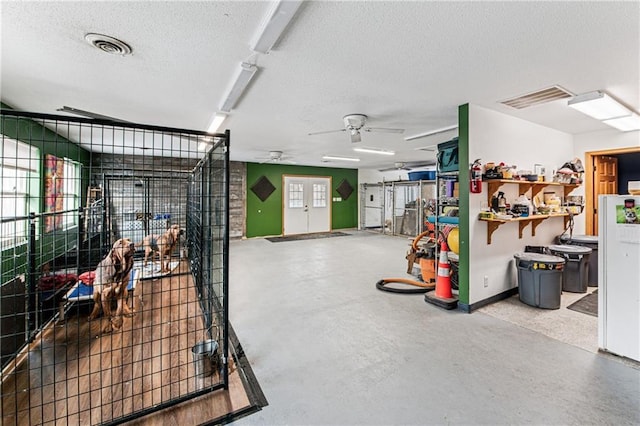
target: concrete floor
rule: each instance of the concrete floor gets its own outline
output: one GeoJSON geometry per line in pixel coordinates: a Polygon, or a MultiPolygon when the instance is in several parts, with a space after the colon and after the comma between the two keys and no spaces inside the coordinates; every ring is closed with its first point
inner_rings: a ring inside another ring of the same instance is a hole
{"type": "Polygon", "coordinates": [[[565,342],[499,317],[499,313],[478,311],[471,314],[444,310],[424,302],[423,295],[400,295],[378,291],[374,284],[384,277],[405,276],[408,239],[354,231],[351,236],[302,241],[273,243],[262,239],[232,241],[230,249],[230,311],[231,321],[269,404],[260,411],[236,421],[237,425],[268,424],[346,425],[503,424],[640,424],[640,370],[638,366],[565,342]]]}

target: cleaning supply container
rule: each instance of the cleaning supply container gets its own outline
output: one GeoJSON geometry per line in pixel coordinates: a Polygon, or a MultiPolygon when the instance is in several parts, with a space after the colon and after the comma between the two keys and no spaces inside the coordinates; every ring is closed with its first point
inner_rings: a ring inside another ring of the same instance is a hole
{"type": "Polygon", "coordinates": [[[586,247],[571,245],[550,245],[548,248],[551,255],[558,256],[564,258],[566,262],[563,274],[563,291],[578,293],[586,293],[589,280],[589,262],[592,251],[590,248],[586,247]]]}
{"type": "Polygon", "coordinates": [[[558,237],[559,244],[564,245],[572,245],[586,247],[590,248],[592,251],[589,260],[589,267],[588,286],[597,287],[598,285],[598,236],[590,235],[575,235],[571,236],[564,234],[558,237]]]}
{"type": "Polygon", "coordinates": [[[559,309],[560,305],[563,282],[563,271],[565,263],[565,259],[561,257],[543,254],[526,252],[524,253],[516,253],[514,256],[517,270],[519,293],[519,297],[522,302],[531,306],[546,309],[559,309]]]}

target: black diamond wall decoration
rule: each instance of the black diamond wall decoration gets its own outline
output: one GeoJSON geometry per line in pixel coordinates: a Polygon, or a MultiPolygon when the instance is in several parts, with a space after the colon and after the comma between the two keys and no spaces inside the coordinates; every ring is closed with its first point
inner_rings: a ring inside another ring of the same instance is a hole
{"type": "Polygon", "coordinates": [[[343,200],[347,200],[354,190],[353,188],[346,179],[343,179],[343,180],[340,184],[336,190],[343,200]]]}
{"type": "Polygon", "coordinates": [[[263,175],[257,180],[251,188],[250,188],[259,199],[263,202],[274,192],[276,188],[273,185],[268,179],[267,177],[263,175]]]}

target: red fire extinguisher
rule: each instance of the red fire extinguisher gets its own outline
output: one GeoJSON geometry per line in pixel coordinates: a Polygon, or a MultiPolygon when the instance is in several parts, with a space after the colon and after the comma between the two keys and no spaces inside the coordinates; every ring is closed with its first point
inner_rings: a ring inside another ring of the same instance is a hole
{"type": "Polygon", "coordinates": [[[480,159],[476,159],[471,166],[470,171],[470,193],[482,193],[482,169],[480,159]]]}

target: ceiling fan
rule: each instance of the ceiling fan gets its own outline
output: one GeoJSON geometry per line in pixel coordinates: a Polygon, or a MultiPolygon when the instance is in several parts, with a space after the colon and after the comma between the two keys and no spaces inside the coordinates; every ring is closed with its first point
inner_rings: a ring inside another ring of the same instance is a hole
{"type": "Polygon", "coordinates": [[[273,150],[275,151],[269,151],[269,157],[259,157],[260,164],[267,163],[276,163],[280,164],[284,163],[291,164],[296,164],[296,162],[289,159],[294,157],[283,155],[282,151],[273,150]]]}
{"type": "Polygon", "coordinates": [[[420,168],[429,166],[433,166],[436,164],[435,160],[431,160],[427,161],[423,161],[403,162],[395,162],[393,167],[382,169],[377,170],[383,172],[397,170],[408,170],[406,171],[412,170],[416,168],[420,168]]]}
{"type": "Polygon", "coordinates": [[[363,114],[348,114],[343,117],[345,128],[341,129],[309,133],[309,135],[314,135],[338,132],[348,132],[352,143],[361,142],[361,131],[368,132],[395,133],[403,133],[405,129],[382,128],[364,127],[368,117],[363,114]]]}

